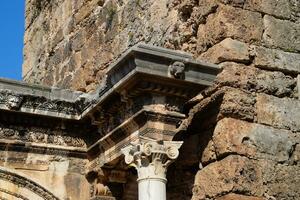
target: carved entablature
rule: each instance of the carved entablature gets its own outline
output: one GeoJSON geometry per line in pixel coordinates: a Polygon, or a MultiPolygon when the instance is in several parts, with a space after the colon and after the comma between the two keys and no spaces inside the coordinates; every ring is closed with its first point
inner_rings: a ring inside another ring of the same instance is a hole
{"type": "Polygon", "coordinates": [[[75,147],[83,149],[86,149],[86,145],[85,141],[81,138],[74,136],[67,135],[63,131],[59,130],[50,130],[39,128],[38,129],[32,128],[12,127],[14,126],[6,127],[1,127],[0,125],[0,141],[4,142],[5,140],[7,141],[11,140],[20,143],[25,143],[27,142],[39,144],[49,145],[61,147],[75,147]]]}
{"type": "MultiPolygon", "coordinates": [[[[63,100],[56,99],[52,100],[47,98],[43,96],[38,96],[26,94],[22,94],[22,92],[17,92],[9,90],[0,90],[0,108],[14,111],[18,111],[40,115],[46,115],[59,117],[57,116],[63,116],[69,118],[74,118],[82,112],[85,105],[83,100],[76,100],[75,102],[71,102],[63,100]]],[[[0,82],[1,85],[1,79],[0,82]]]]}
{"type": "MultiPolygon", "coordinates": [[[[28,190],[40,197],[41,199],[50,200],[59,200],[59,198],[57,197],[52,193],[44,187],[32,180],[31,180],[28,178],[8,169],[1,167],[0,168],[0,181],[6,181],[11,183],[17,185],[19,189],[23,189],[23,188],[28,190]]],[[[8,191],[10,193],[17,197],[19,200],[20,196],[16,196],[17,194],[16,194],[11,191],[10,192],[8,191]]],[[[26,199],[26,196],[25,198],[22,199],[26,199]]]]}
{"type": "Polygon", "coordinates": [[[6,102],[6,106],[10,109],[15,110],[19,109],[22,103],[23,99],[23,97],[21,95],[11,94],[7,96],[6,102]]]}
{"type": "MultiPolygon", "coordinates": [[[[191,55],[185,53],[143,44],[139,44],[131,48],[107,69],[106,75],[97,89],[90,93],[74,92],[67,90],[30,85],[25,83],[0,79],[0,115],[13,115],[10,119],[9,124],[19,123],[21,121],[30,121],[31,116],[36,116],[36,121],[32,119],[31,124],[37,127],[41,126],[38,121],[44,121],[46,127],[51,126],[46,122],[56,120],[73,124],[79,124],[79,127],[84,124],[86,128],[74,128],[75,133],[84,130],[79,134],[72,135],[68,134],[51,134],[40,131],[25,131],[21,134],[13,128],[5,127],[0,135],[0,139],[13,140],[26,142],[60,146],[64,148],[71,147],[84,149],[90,159],[100,158],[100,165],[118,160],[121,156],[121,150],[141,136],[159,140],[171,141],[177,132],[177,127],[184,118],[183,109],[183,104],[207,87],[212,85],[214,80],[220,69],[217,65],[194,61],[191,55]]],[[[64,130],[63,126],[50,128],[52,130],[64,130]]]]}

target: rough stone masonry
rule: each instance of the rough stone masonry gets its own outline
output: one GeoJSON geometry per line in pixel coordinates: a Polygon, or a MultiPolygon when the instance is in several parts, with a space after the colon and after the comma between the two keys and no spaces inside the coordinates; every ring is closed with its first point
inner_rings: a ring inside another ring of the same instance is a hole
{"type": "Polygon", "coordinates": [[[160,46],[192,53],[195,58],[217,64],[223,68],[214,85],[186,103],[185,108],[187,119],[182,122],[178,130],[180,138],[184,140],[183,153],[172,166],[176,170],[170,170],[168,186],[169,199],[218,200],[300,200],[300,88],[300,0],[75,0],[26,0],[26,24],[23,72],[23,79],[28,82],[71,89],[86,92],[92,91],[104,76],[108,65],[118,58],[120,54],[139,41],[160,46]]]}

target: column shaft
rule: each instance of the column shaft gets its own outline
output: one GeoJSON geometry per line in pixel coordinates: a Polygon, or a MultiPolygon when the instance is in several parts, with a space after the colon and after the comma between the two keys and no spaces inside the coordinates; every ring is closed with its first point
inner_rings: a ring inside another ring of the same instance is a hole
{"type": "Polygon", "coordinates": [[[138,190],[139,200],[166,200],[166,183],[156,179],[145,179],[138,182],[138,190]]]}

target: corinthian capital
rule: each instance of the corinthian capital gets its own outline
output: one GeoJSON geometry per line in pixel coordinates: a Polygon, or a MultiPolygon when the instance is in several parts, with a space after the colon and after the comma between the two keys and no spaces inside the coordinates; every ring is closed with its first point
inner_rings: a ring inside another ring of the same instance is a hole
{"type": "Polygon", "coordinates": [[[149,179],[160,179],[166,181],[166,174],[167,168],[179,155],[179,149],[183,142],[179,141],[158,141],[147,138],[142,137],[136,142],[131,144],[123,149],[122,148],[122,152],[125,156],[125,162],[130,165],[135,167],[138,172],[138,180],[149,179]]]}

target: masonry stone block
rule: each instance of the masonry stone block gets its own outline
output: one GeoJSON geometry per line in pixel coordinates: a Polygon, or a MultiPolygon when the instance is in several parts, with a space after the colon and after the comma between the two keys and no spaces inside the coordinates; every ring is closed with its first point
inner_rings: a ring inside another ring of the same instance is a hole
{"type": "Polygon", "coordinates": [[[264,28],[263,41],[268,47],[271,47],[283,49],[286,51],[293,52],[299,52],[300,50],[300,25],[299,23],[295,23],[287,20],[280,20],[268,15],[265,15],[263,19],[264,28]]]}
{"type": "Polygon", "coordinates": [[[239,194],[229,193],[231,194],[228,194],[224,196],[216,198],[216,200],[265,200],[265,198],[261,197],[248,196],[239,194]]]}
{"type": "Polygon", "coordinates": [[[293,53],[287,52],[280,50],[275,49],[271,49],[259,46],[251,46],[251,54],[254,58],[254,65],[257,67],[266,69],[270,70],[274,70],[281,71],[289,73],[293,73],[297,74],[300,73],[300,54],[298,53],[293,53]]]}
{"type": "Polygon", "coordinates": [[[269,95],[262,94],[258,94],[257,97],[256,109],[257,117],[257,122],[260,123],[280,128],[285,129],[289,129],[293,131],[300,131],[300,102],[298,99],[284,98],[280,98],[269,95]]]}
{"type": "Polygon", "coordinates": [[[199,52],[204,52],[210,47],[220,42],[227,37],[234,38],[241,41],[246,42],[255,43],[259,44],[261,40],[261,36],[263,31],[262,17],[260,13],[244,10],[239,8],[235,8],[230,6],[222,6],[224,5],[218,7],[217,12],[208,16],[205,24],[200,24],[198,31],[198,44],[197,42],[199,52]]]}
{"type": "MultiPolygon", "coordinates": [[[[157,46],[161,46],[192,53],[194,58],[219,64],[223,69],[212,87],[200,94],[188,107],[193,107],[185,121],[180,125],[186,127],[177,136],[184,139],[184,145],[180,152],[182,159],[170,166],[171,178],[168,183],[167,190],[171,199],[192,200],[271,200],[278,199],[299,200],[300,174],[299,166],[300,156],[299,134],[300,130],[300,101],[296,97],[300,98],[300,24],[300,0],[126,0],[122,1],[114,0],[26,0],[26,20],[25,24],[23,76],[25,81],[89,92],[94,90],[105,77],[107,67],[118,59],[123,52],[140,41],[157,46]],[[191,183],[195,180],[193,192],[191,183]]],[[[86,159],[55,156],[50,147],[41,154],[27,153],[21,154],[15,151],[0,151],[0,163],[45,183],[50,191],[62,198],[89,199],[90,194],[89,185],[84,176],[86,159]]],[[[105,112],[104,120],[96,121],[92,115],[92,122],[100,126],[92,130],[85,130],[85,123],[90,123],[88,119],[78,126],[89,135],[94,131],[115,127],[115,121],[122,122],[125,109],[121,106],[116,106],[112,113],[118,113],[113,117],[106,117],[111,111],[105,112]]],[[[49,109],[43,114],[58,117],[65,116],[52,111],[60,102],[46,101],[42,104],[21,102],[21,108],[36,114],[43,109],[49,109]]],[[[24,132],[23,128],[18,128],[16,134],[9,131],[4,133],[0,131],[2,139],[21,143],[30,148],[31,143],[27,141],[32,133],[24,132]]],[[[74,144],[68,133],[55,134],[45,138],[38,134],[34,139],[44,140],[49,143],[62,142],[60,145],[74,144]]],[[[120,191],[124,190],[124,198],[136,199],[136,176],[129,176],[126,184],[119,187],[120,191]]],[[[54,130],[69,128],[67,119],[52,127],[53,117],[49,122],[45,120],[45,124],[51,125],[51,130],[44,130],[50,133],[54,130]]],[[[81,101],[58,112],[76,111],[90,101],[81,101]]],[[[72,97],[62,96],[58,88],[59,97],[72,101],[72,97]]],[[[9,186],[7,182],[0,180],[0,186],[9,186]]],[[[101,136],[97,135],[85,139],[89,141],[101,136]]],[[[4,109],[8,108],[9,103],[2,101],[4,109]]],[[[9,110],[17,116],[20,110],[9,110]]],[[[34,133],[38,133],[42,130],[35,126],[34,133]]],[[[110,143],[115,150],[121,147],[110,143]]],[[[169,109],[175,109],[170,105],[164,105],[169,109]]],[[[38,119],[32,123],[42,124],[38,119]]],[[[13,144],[2,147],[10,149],[13,144]]],[[[48,94],[43,87],[41,93],[48,94]]],[[[38,196],[27,196],[32,200],[38,196]]],[[[7,116],[5,111],[1,120],[7,116]]],[[[153,127],[162,125],[153,123],[153,127]]],[[[132,103],[122,102],[127,106],[132,103]]],[[[22,119],[18,122],[28,123],[22,119]]],[[[99,110],[102,116],[102,106],[99,110]]],[[[201,77],[195,76],[196,81],[201,77]]],[[[123,129],[129,131],[127,126],[123,129]]]]}
{"type": "Polygon", "coordinates": [[[263,196],[267,199],[291,199],[296,200],[300,198],[300,196],[297,192],[300,184],[300,174],[299,165],[295,165],[295,163],[290,165],[289,165],[267,161],[263,161],[262,163],[261,161],[261,166],[264,171],[264,172],[262,177],[265,183],[268,183],[268,185],[265,189],[265,192],[263,196]]]}
{"type": "Polygon", "coordinates": [[[262,174],[262,170],[259,166],[257,161],[251,160],[245,157],[234,155],[230,155],[219,161],[214,162],[206,166],[196,174],[195,181],[195,185],[193,191],[193,200],[203,199],[208,198],[213,198],[222,194],[226,193],[235,192],[256,196],[262,196],[264,191],[263,184],[262,174]]]}
{"type": "Polygon", "coordinates": [[[263,92],[268,94],[272,94],[278,96],[288,96],[293,93],[293,89],[296,83],[295,79],[289,76],[287,76],[281,72],[272,72],[259,69],[250,66],[246,66],[242,64],[240,64],[229,62],[224,62],[219,66],[223,67],[223,71],[217,76],[216,83],[222,86],[229,86],[246,90],[252,92],[263,92]]]}
{"type": "Polygon", "coordinates": [[[300,137],[297,138],[295,134],[290,131],[280,129],[276,129],[269,126],[262,125],[239,120],[231,118],[225,118],[218,122],[213,135],[213,141],[216,153],[220,158],[224,155],[233,154],[237,154],[246,156],[250,158],[260,159],[271,160],[279,162],[288,162],[296,144],[300,142],[300,137]]]}
{"type": "Polygon", "coordinates": [[[250,58],[249,57],[248,45],[242,42],[237,41],[230,38],[226,38],[221,42],[215,45],[207,51],[198,57],[198,59],[203,60],[214,63],[219,63],[227,61],[240,62],[249,62],[250,58]]]}
{"type": "Polygon", "coordinates": [[[227,155],[226,157],[210,164],[206,166],[196,174],[195,181],[195,185],[193,191],[193,200],[206,199],[216,199],[220,196],[224,196],[224,194],[232,193],[243,194],[239,199],[243,199],[244,196],[254,197],[261,199],[297,199],[300,197],[298,193],[298,187],[300,183],[299,172],[300,174],[299,166],[295,165],[288,165],[268,160],[252,159],[243,156],[235,155],[227,155]]]}
{"type": "Polygon", "coordinates": [[[256,101],[254,95],[248,92],[245,92],[238,89],[232,88],[226,88],[224,94],[221,105],[220,106],[219,118],[229,117],[233,117],[246,120],[253,120],[255,116],[254,106],[256,101]]]}
{"type": "Polygon", "coordinates": [[[292,5],[289,0],[275,0],[277,1],[271,0],[246,0],[245,3],[244,8],[260,12],[281,18],[289,19],[291,18],[293,13],[292,9],[292,5]]]}
{"type": "Polygon", "coordinates": [[[297,93],[299,101],[300,99],[300,75],[298,75],[297,78],[297,89],[298,93],[297,93]]]}

